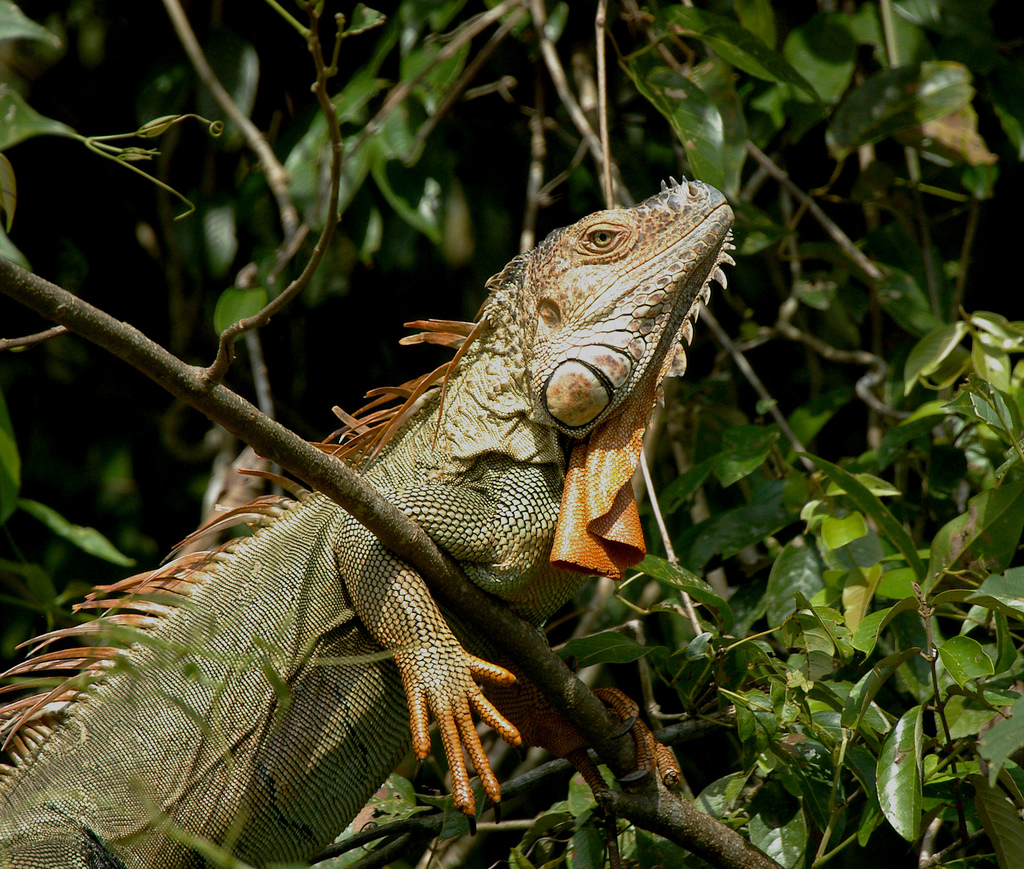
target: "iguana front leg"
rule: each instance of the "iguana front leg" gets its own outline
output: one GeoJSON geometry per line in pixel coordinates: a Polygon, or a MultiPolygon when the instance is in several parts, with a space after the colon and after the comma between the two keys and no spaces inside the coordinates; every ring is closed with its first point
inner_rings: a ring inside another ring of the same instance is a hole
{"type": "Polygon", "coordinates": [[[494,803],[500,802],[500,787],[492,771],[473,722],[473,711],[513,746],[521,743],[517,729],[485,698],[476,680],[484,680],[497,685],[511,685],[516,679],[508,670],[468,654],[456,639],[419,574],[359,526],[336,549],[340,572],[353,609],[372,636],[392,653],[407,695],[414,752],[421,761],[430,753],[429,716],[433,715],[438,725],[451,770],[453,796],[457,807],[467,815],[475,812],[475,801],[463,755],[465,748],[489,798],[494,803]]]}

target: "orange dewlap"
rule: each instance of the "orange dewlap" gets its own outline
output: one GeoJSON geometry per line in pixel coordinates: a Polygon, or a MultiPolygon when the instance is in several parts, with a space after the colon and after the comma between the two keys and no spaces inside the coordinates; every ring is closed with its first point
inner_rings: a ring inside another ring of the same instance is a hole
{"type": "Polygon", "coordinates": [[[574,446],[571,453],[550,562],[558,568],[621,579],[625,570],[643,559],[646,549],[636,503],[630,481],[639,462],[645,432],[660,382],[660,377],[650,378],[622,411],[598,426],[587,440],[574,446]]]}

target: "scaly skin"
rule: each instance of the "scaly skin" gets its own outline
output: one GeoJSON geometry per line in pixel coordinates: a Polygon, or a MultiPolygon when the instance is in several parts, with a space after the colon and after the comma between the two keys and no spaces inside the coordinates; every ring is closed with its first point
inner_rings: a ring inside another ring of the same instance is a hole
{"type": "MultiPolygon", "coordinates": [[[[420,576],[334,503],[315,493],[258,502],[243,517],[256,532],[212,553],[181,559],[147,576],[122,611],[91,622],[103,648],[80,660],[36,658],[19,671],[80,667],[92,684],[57,690],[36,710],[30,702],[7,710],[8,727],[20,721],[10,747],[15,763],[0,776],[0,867],[147,867],[163,869],[206,865],[196,846],[219,849],[255,866],[311,859],[345,826],[403,755],[411,741],[420,758],[429,751],[428,716],[437,720],[451,767],[456,803],[467,813],[475,808],[462,753],[465,748],[493,801],[501,795],[472,723],[474,711],[510,742],[519,742],[518,725],[533,739],[571,756],[580,744],[545,730],[531,714],[532,687],[514,680],[457,616],[441,613],[420,576]],[[480,680],[488,683],[498,709],[481,693],[480,680]]],[[[732,215],[720,194],[702,184],[673,185],[635,208],[599,212],[551,235],[492,279],[481,328],[441,390],[427,392],[363,473],[456,558],[473,581],[538,625],[575,593],[584,576],[550,562],[566,477],[566,451],[594,436],[618,414],[632,413],[643,423],[699,297],[722,262],[732,215]]]]}

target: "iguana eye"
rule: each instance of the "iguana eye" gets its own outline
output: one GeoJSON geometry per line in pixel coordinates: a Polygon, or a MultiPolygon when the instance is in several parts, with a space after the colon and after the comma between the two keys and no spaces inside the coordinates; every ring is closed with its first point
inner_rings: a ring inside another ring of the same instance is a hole
{"type": "Polygon", "coordinates": [[[579,251],[587,256],[597,256],[602,257],[619,253],[634,235],[625,227],[603,222],[592,227],[583,233],[577,242],[579,251]]]}

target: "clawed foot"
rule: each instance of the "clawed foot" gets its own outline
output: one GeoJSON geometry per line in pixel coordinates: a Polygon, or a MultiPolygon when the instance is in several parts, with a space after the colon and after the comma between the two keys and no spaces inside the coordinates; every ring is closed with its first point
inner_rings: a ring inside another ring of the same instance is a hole
{"type": "Polygon", "coordinates": [[[498,685],[515,684],[515,676],[509,671],[467,653],[456,644],[443,648],[433,647],[395,655],[401,673],[409,705],[413,749],[417,758],[422,761],[430,754],[429,718],[432,714],[437,723],[450,767],[454,803],[462,813],[473,817],[476,806],[463,751],[467,753],[491,804],[499,804],[501,797],[500,787],[483,749],[473,718],[473,711],[507,742],[517,748],[521,743],[519,731],[484,696],[477,682],[484,681],[498,685]]]}
{"type": "MultiPolygon", "coordinates": [[[[618,780],[625,785],[636,784],[655,771],[667,787],[677,785],[681,778],[681,773],[674,755],[669,747],[655,740],[648,727],[639,717],[639,707],[629,696],[615,688],[598,688],[593,692],[609,709],[622,724],[619,735],[632,734],[635,748],[636,770],[618,780]]],[[[596,795],[608,789],[595,764],[591,761],[585,747],[566,755],[580,773],[596,795]]]]}

